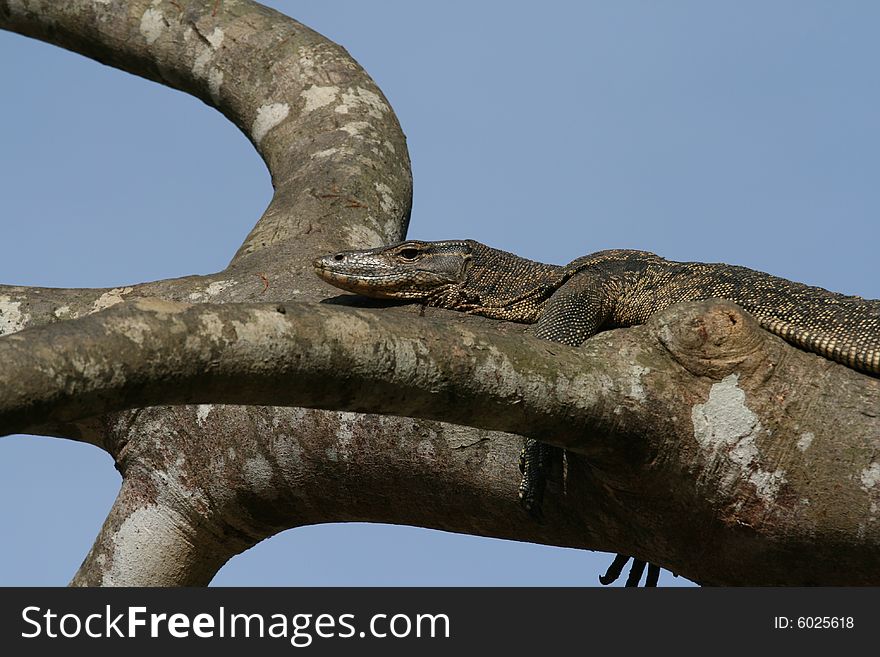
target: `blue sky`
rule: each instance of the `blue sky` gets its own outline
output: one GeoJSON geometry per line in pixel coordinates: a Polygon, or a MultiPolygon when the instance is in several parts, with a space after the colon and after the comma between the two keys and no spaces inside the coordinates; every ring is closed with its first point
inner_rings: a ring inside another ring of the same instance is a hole
{"type": "MultiPolygon", "coordinates": [[[[343,45],[367,69],[388,97],[407,134],[416,182],[410,236],[424,239],[471,238],[539,260],[562,263],[586,253],[611,247],[647,249],[672,259],[732,262],[846,293],[880,299],[877,276],[880,134],[879,4],[866,2],[544,2],[538,3],[313,0],[269,3],[343,45]]],[[[0,31],[0,215],[3,234],[0,282],[30,285],[107,287],[224,268],[271,197],[268,173],[242,133],[198,100],[44,44],[0,31]]],[[[593,585],[609,556],[409,528],[372,525],[328,525],[288,531],[233,559],[216,578],[216,584],[420,585],[593,585]]],[[[0,585],[66,584],[85,555],[119,487],[110,457],[91,446],[44,438],[0,438],[0,585]]]]}

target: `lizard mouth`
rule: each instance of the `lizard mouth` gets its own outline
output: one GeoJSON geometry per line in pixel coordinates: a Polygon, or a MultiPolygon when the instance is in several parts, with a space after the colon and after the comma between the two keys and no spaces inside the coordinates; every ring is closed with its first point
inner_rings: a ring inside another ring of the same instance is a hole
{"type": "Polygon", "coordinates": [[[418,301],[428,299],[436,290],[455,282],[451,277],[443,272],[433,271],[430,266],[424,266],[419,262],[397,262],[388,257],[369,251],[365,252],[342,252],[317,258],[311,262],[317,276],[326,282],[338,288],[373,298],[418,301]]]}
{"type": "Polygon", "coordinates": [[[360,273],[351,273],[339,270],[338,266],[324,258],[319,258],[312,262],[315,273],[323,280],[341,289],[373,297],[386,296],[381,294],[381,284],[389,280],[385,276],[360,273]]]}

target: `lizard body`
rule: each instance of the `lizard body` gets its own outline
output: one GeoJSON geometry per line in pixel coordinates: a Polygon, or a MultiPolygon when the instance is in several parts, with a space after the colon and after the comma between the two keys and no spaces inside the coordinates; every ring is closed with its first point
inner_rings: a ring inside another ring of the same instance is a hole
{"type": "MultiPolygon", "coordinates": [[[[602,329],[640,325],[657,312],[675,303],[719,298],[732,301],[751,313],[764,329],[801,348],[868,374],[880,374],[880,302],[839,294],[739,266],[718,263],[674,262],[645,251],[609,250],[587,255],[562,266],[539,263],[467,239],[435,242],[409,241],[377,249],[342,252],[314,260],[315,273],[334,286],[370,297],[401,299],[508,321],[534,324],[536,338],[577,346],[602,329]]],[[[519,492],[524,506],[536,515],[540,510],[546,476],[554,449],[527,437],[521,460],[523,477],[519,492]]],[[[601,581],[606,584],[617,578],[629,557],[618,555],[601,581]]],[[[636,585],[646,563],[635,559],[626,585],[636,585]]],[[[659,571],[657,566],[649,565],[647,585],[655,585],[659,571]]]]}
{"type": "Polygon", "coordinates": [[[648,252],[629,250],[607,250],[584,256],[562,267],[539,263],[470,240],[435,242],[410,241],[389,247],[336,254],[315,260],[316,273],[337,287],[375,298],[405,299],[502,320],[535,324],[538,337],[575,346],[601,329],[642,324],[655,313],[675,303],[720,298],[734,302],[752,314],[763,328],[806,350],[866,373],[880,374],[880,301],[839,294],[735,265],[670,261],[648,252]]]}

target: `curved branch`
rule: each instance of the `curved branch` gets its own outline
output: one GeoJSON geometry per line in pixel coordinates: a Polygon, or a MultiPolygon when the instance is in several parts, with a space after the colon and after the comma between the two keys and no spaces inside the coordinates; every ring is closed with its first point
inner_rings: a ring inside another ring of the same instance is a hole
{"type": "MultiPolygon", "coordinates": [[[[59,4],[32,0],[0,0],[0,27],[71,49],[105,63],[189,93],[218,108],[249,137],[269,167],[276,193],[270,205],[233,260],[236,265],[246,257],[271,247],[273,261],[288,263],[300,253],[295,239],[308,235],[315,253],[345,246],[380,245],[404,238],[409,217],[412,183],[405,138],[384,96],[363,69],[340,47],[292,19],[249,0],[220,3],[209,0],[181,2],[141,0],[70,0],[59,4]]],[[[259,259],[263,270],[268,259],[259,259]]]]}
{"type": "Polygon", "coordinates": [[[669,372],[682,367],[639,329],[614,333],[612,339],[591,340],[582,350],[550,344],[520,335],[509,337],[496,331],[424,320],[400,314],[309,304],[182,304],[144,297],[80,319],[26,331],[0,339],[0,359],[6,365],[0,376],[0,433],[20,432],[39,422],[70,422],[131,408],[167,404],[221,403],[290,405],[440,419],[494,430],[517,431],[579,451],[591,451],[583,438],[584,429],[612,416],[612,409],[622,409],[631,388],[644,389],[644,382],[629,370],[635,349],[640,362],[666,361],[653,369],[669,372]]]}
{"type": "MultiPolygon", "coordinates": [[[[572,461],[568,467],[577,485],[568,485],[565,495],[555,495],[545,503],[546,523],[537,524],[517,503],[519,437],[447,424],[394,417],[275,407],[207,405],[148,408],[118,415],[117,463],[124,479],[129,502],[118,502],[114,510],[119,520],[109,520],[73,583],[79,584],[118,583],[131,580],[104,577],[120,570],[136,570],[138,560],[131,549],[120,551],[115,544],[121,523],[145,505],[141,517],[160,513],[173,519],[174,535],[205,536],[208,565],[218,566],[229,550],[239,552],[280,531],[307,524],[354,521],[402,523],[450,531],[567,546],[610,550],[619,533],[605,511],[590,502],[601,495],[582,462],[572,461]],[[209,434],[210,440],[196,439],[209,434]]],[[[190,585],[211,579],[198,563],[188,558],[184,569],[159,568],[162,584],[190,585]]],[[[197,553],[198,548],[168,540],[137,545],[151,552],[145,558],[155,563],[197,553]]],[[[289,568],[302,566],[293,558],[289,568]]],[[[550,488],[559,490],[558,480],[550,488]]]]}
{"type": "MultiPolygon", "coordinates": [[[[62,3],[0,0],[0,27],[65,47],[122,69],[190,93],[217,107],[249,136],[268,165],[276,192],[269,207],[227,270],[213,276],[185,278],[110,289],[58,289],[0,286],[0,335],[87,315],[128,299],[149,295],[184,301],[267,300],[314,294],[318,288],[309,268],[302,268],[315,254],[345,246],[364,246],[402,239],[408,222],[412,188],[405,138],[384,97],[361,67],[340,47],[289,18],[255,3],[178,2],[73,0],[62,3]]],[[[104,445],[108,440],[100,420],[92,417],[86,424],[33,426],[30,430],[104,445]]]]}

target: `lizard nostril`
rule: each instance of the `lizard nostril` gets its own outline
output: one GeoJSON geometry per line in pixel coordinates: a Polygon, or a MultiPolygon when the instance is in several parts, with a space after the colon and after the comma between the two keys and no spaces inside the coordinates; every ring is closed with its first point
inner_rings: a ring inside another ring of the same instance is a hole
{"type": "Polygon", "coordinates": [[[341,253],[338,253],[333,256],[333,260],[337,262],[340,262],[344,260],[345,256],[341,253]]]}

